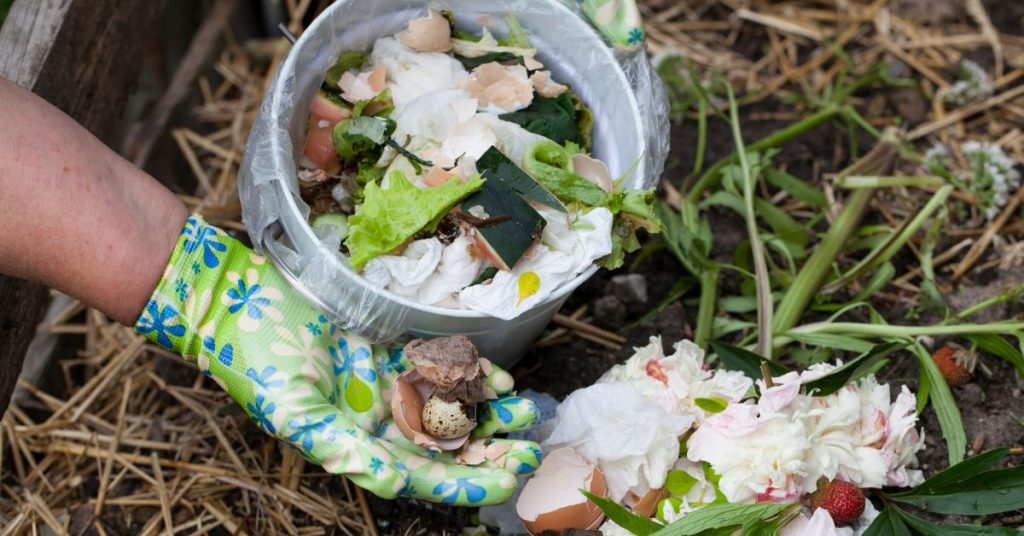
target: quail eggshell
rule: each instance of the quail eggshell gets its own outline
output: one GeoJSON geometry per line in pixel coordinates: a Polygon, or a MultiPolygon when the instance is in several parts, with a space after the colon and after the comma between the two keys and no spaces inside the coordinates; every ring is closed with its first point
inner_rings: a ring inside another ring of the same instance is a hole
{"type": "Polygon", "coordinates": [[[459,437],[470,433],[476,425],[475,421],[469,418],[462,403],[458,401],[448,402],[433,396],[426,401],[422,413],[423,428],[427,433],[442,439],[450,439],[459,437]]]}
{"type": "Polygon", "coordinates": [[[396,379],[391,401],[392,416],[399,429],[406,438],[418,445],[436,451],[449,451],[461,448],[469,440],[469,434],[450,439],[443,439],[435,437],[426,432],[423,427],[422,416],[423,408],[432,391],[426,381],[414,370],[403,374],[396,379]]]}
{"type": "Polygon", "coordinates": [[[604,519],[604,514],[598,507],[578,491],[583,488],[595,496],[607,497],[608,492],[603,473],[598,468],[584,460],[572,448],[560,448],[547,454],[534,476],[524,487],[516,505],[516,510],[526,529],[534,535],[547,531],[561,532],[570,529],[592,530],[597,528],[604,519]]]}

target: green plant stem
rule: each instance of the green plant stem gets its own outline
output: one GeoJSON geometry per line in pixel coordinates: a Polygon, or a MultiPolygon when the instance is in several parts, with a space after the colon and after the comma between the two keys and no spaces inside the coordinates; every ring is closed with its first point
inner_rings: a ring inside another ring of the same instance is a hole
{"type": "Polygon", "coordinates": [[[754,194],[756,178],[753,174],[748,161],[748,154],[743,141],[739,118],[738,109],[732,87],[728,85],[728,93],[732,134],[743,177],[743,194],[746,224],[756,279],[758,331],[758,354],[767,358],[771,355],[772,317],[774,304],[772,299],[769,273],[754,209],[754,194]]]}
{"type": "Polygon", "coordinates": [[[707,130],[707,122],[708,104],[703,98],[698,101],[698,140],[693,170],[691,174],[694,177],[702,171],[704,163],[706,148],[707,130]]]}
{"type": "Polygon", "coordinates": [[[955,188],[951,185],[946,185],[939,189],[922,209],[910,220],[900,227],[899,231],[870,253],[856,265],[839,278],[822,289],[822,293],[832,293],[869,271],[892,258],[913,236],[933,213],[940,208],[955,188]]]}
{"type": "Polygon", "coordinates": [[[849,176],[839,180],[835,181],[834,185],[839,188],[850,189],[875,188],[887,188],[905,186],[923,187],[932,186],[940,187],[946,183],[941,177],[933,176],[849,176]]]}
{"type": "Polygon", "coordinates": [[[712,335],[718,291],[718,282],[720,271],[716,268],[706,270],[700,274],[699,281],[701,291],[697,315],[694,342],[700,348],[707,348],[712,335]]]}
{"type": "MultiPolygon", "coordinates": [[[[840,112],[840,108],[834,105],[826,105],[821,110],[763,138],[747,146],[747,151],[758,152],[777,147],[809,131],[834,118],[840,112]]],[[[734,153],[715,162],[702,174],[693,187],[686,195],[691,203],[698,203],[706,190],[715,186],[721,179],[721,171],[727,166],[736,162],[738,153],[734,153]]]]}
{"type": "MultiPolygon", "coordinates": [[[[865,189],[854,191],[837,220],[830,228],[825,237],[797,275],[777,307],[773,325],[774,333],[781,334],[796,326],[844,245],[855,232],[874,190],[865,189]]],[[[882,141],[868,153],[841,173],[841,176],[870,173],[879,173],[891,166],[897,152],[898,142],[894,131],[885,135],[882,141]]]]}
{"type": "Polygon", "coordinates": [[[1024,330],[1024,322],[1011,322],[980,324],[941,324],[926,326],[911,326],[889,325],[849,322],[824,322],[803,325],[787,331],[787,333],[807,334],[812,333],[839,333],[852,336],[885,337],[902,338],[922,336],[941,336],[988,334],[1003,334],[1014,331],[1024,330]]]}
{"type": "Polygon", "coordinates": [[[1006,290],[997,295],[984,300],[973,305],[963,310],[956,314],[956,319],[961,320],[989,307],[1014,300],[1024,295],[1024,285],[1020,285],[1006,290]]]}

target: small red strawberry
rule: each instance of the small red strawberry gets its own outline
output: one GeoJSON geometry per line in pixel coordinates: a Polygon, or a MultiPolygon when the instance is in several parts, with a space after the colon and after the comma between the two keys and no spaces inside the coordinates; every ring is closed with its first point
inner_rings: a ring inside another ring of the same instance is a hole
{"type": "Polygon", "coordinates": [[[865,506],[865,498],[863,492],[853,484],[839,480],[829,481],[822,479],[818,484],[817,490],[810,497],[809,504],[812,509],[823,508],[830,514],[836,526],[846,526],[859,518],[863,513],[865,506]]]}
{"type": "Polygon", "coordinates": [[[961,347],[954,345],[948,345],[941,348],[933,354],[932,358],[950,387],[958,387],[967,383],[971,378],[972,361],[970,352],[961,347]]]}

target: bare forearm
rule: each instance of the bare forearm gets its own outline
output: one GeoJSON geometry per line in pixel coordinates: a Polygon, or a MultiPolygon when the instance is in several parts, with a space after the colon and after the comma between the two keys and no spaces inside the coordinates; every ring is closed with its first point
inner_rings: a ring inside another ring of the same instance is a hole
{"type": "Polygon", "coordinates": [[[132,324],[158,281],[186,216],[186,209],[177,198],[155,180],[120,157],[67,116],[35,96],[0,77],[0,272],[46,284],[69,294],[127,324],[132,324]]]}

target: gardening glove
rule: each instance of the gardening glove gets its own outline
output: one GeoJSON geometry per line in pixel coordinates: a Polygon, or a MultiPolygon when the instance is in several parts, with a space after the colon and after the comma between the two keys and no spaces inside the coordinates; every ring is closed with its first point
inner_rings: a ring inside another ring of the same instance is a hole
{"type": "Polygon", "coordinates": [[[597,30],[615,47],[628,50],[637,50],[642,47],[645,36],[641,17],[635,0],[577,0],[581,9],[586,17],[597,30]]]}
{"type": "MultiPolygon", "coordinates": [[[[135,330],[160,345],[181,354],[222,387],[239,404],[260,429],[293,447],[307,460],[323,466],[328,472],[345,475],[358,485],[385,499],[403,496],[450,504],[480,506],[500,503],[513,496],[517,475],[532,472],[540,463],[541,452],[534,442],[490,438],[493,434],[528,429],[538,417],[533,402],[513,395],[486,402],[471,445],[481,451],[505,453],[474,466],[456,464],[452,454],[428,451],[406,440],[390,418],[390,396],[396,377],[412,366],[400,349],[373,345],[334,326],[323,313],[306,302],[266,259],[194,214],[187,221],[161,280],[135,325],[135,330]]],[[[510,395],[514,382],[508,373],[494,366],[485,383],[500,396],[510,395]]]]}

